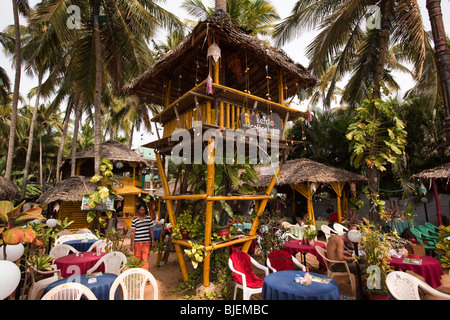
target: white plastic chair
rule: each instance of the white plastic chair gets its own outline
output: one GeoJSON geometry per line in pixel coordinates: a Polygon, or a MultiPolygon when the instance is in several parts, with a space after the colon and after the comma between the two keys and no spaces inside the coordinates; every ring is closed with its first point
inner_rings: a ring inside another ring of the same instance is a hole
{"type": "Polygon", "coordinates": [[[79,283],[72,282],[68,282],[57,286],[53,288],[44,295],[41,300],[80,300],[84,294],[88,300],[98,300],[92,291],[87,287],[79,283]]]}
{"type": "Polygon", "coordinates": [[[326,256],[326,252],[328,252],[323,248],[321,247],[316,245],[315,248],[324,261],[327,271],[327,276],[331,278],[334,278],[335,276],[346,275],[350,278],[349,279],[352,291],[353,296],[356,296],[356,279],[355,275],[351,272],[346,261],[340,261],[328,259],[326,256]],[[345,265],[346,271],[344,272],[338,272],[334,271],[330,268],[332,263],[341,263],[345,265]]]}
{"type": "Polygon", "coordinates": [[[46,271],[37,270],[33,265],[29,264],[30,273],[31,279],[31,285],[28,293],[27,300],[38,300],[38,298],[40,291],[45,289],[48,285],[58,280],[62,279],[59,268],[57,269],[56,265],[52,265],[52,270],[46,271]],[[44,279],[37,280],[38,275],[44,276],[44,279]]]}
{"type": "MultiPolygon", "coordinates": [[[[243,300],[249,300],[251,295],[257,293],[261,293],[262,291],[262,286],[258,288],[251,288],[247,286],[247,283],[246,274],[242,273],[243,272],[238,271],[234,268],[233,261],[230,256],[228,260],[228,265],[232,272],[237,274],[241,276],[242,278],[242,284],[235,282],[235,286],[233,300],[236,300],[237,293],[237,289],[239,288],[243,290],[243,300]]],[[[269,273],[269,269],[266,267],[260,264],[254,259],[249,255],[247,253],[247,255],[250,260],[251,264],[260,269],[264,271],[266,277],[269,273]]],[[[241,251],[237,251],[234,253],[238,253],[241,251]]]]}
{"type": "Polygon", "coordinates": [[[102,252],[106,252],[106,248],[110,248],[112,243],[107,241],[108,240],[98,240],[91,245],[87,251],[88,252],[90,252],[94,250],[94,248],[100,248],[102,252]]]}
{"type": "Polygon", "coordinates": [[[132,268],[125,271],[118,276],[113,283],[110,289],[110,294],[109,299],[114,301],[116,292],[119,286],[121,287],[123,295],[123,300],[144,300],[144,293],[147,281],[151,281],[150,282],[153,288],[153,300],[158,300],[159,296],[157,282],[154,276],[147,270],[140,268],[132,268]]]}
{"type": "Polygon", "coordinates": [[[334,223],[333,226],[333,228],[338,235],[341,235],[348,231],[348,228],[344,226],[343,225],[338,223],[334,223]]]}
{"type": "Polygon", "coordinates": [[[57,244],[59,245],[55,245],[50,251],[49,254],[52,258],[53,259],[57,259],[61,257],[65,256],[71,253],[76,253],[80,252],[73,247],[69,245],[65,244],[57,244]]]}
{"type": "Polygon", "coordinates": [[[93,272],[102,264],[104,264],[104,273],[110,273],[118,275],[120,275],[121,271],[125,266],[127,262],[127,260],[126,256],[122,252],[114,251],[115,252],[110,252],[103,256],[93,267],[88,270],[87,270],[86,274],[89,274],[93,272]]]}
{"type": "Polygon", "coordinates": [[[326,239],[327,242],[329,238],[330,237],[334,234],[337,234],[337,232],[333,229],[326,225],[322,225],[321,228],[321,229],[325,235],[326,239]]]}
{"type": "Polygon", "coordinates": [[[72,235],[74,234],[70,231],[68,230],[64,230],[62,231],[57,234],[58,236],[59,237],[65,235],[72,235]]]}
{"type": "Polygon", "coordinates": [[[420,288],[434,296],[446,300],[450,300],[450,295],[441,292],[433,288],[424,282],[412,275],[405,272],[399,271],[393,271],[388,274],[386,278],[386,283],[389,291],[395,299],[400,300],[420,300],[419,289],[420,288]]]}
{"type": "Polygon", "coordinates": [[[62,235],[57,237],[55,240],[55,245],[63,244],[63,243],[67,241],[79,239],[78,238],[75,234],[65,234],[67,235],[62,235]]]}
{"type": "Polygon", "coordinates": [[[92,235],[92,231],[88,229],[81,229],[75,232],[77,233],[74,234],[82,234],[91,233],[92,235]]]}

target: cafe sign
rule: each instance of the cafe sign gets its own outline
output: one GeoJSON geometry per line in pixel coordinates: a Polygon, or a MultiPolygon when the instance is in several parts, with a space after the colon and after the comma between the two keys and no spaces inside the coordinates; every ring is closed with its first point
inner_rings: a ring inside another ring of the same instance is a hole
{"type": "Polygon", "coordinates": [[[281,135],[282,127],[281,120],[278,114],[274,113],[267,115],[263,113],[256,114],[242,113],[240,120],[241,124],[241,128],[245,130],[249,130],[251,129],[256,131],[256,134],[265,134],[269,136],[275,136],[280,137],[281,135]]]}
{"type": "Polygon", "coordinates": [[[114,211],[114,198],[113,196],[109,196],[106,201],[98,203],[94,208],[90,208],[89,205],[89,195],[83,195],[82,198],[81,210],[88,210],[88,211],[92,210],[99,211],[114,211]]]}

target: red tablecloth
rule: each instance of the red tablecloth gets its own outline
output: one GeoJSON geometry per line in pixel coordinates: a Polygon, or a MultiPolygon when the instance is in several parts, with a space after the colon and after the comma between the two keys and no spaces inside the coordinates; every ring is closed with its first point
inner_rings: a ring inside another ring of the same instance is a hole
{"type": "MultiPolygon", "coordinates": [[[[87,270],[93,267],[98,260],[104,255],[104,253],[100,255],[95,255],[95,252],[84,252],[79,254],[78,258],[75,254],[70,254],[66,256],[59,258],[55,260],[55,265],[56,263],[58,269],[61,270],[61,276],[65,278],[76,274],[79,269],[79,274],[86,274],[87,270]],[[80,255],[83,254],[83,256],[80,255]]],[[[96,271],[104,272],[104,265],[102,264],[96,271]]]]}
{"type": "MultiPolygon", "coordinates": [[[[305,254],[310,253],[317,257],[321,269],[326,270],[326,266],[322,258],[317,252],[315,248],[315,247],[305,244],[301,245],[299,241],[297,240],[291,240],[289,241],[284,243],[284,245],[286,249],[291,255],[295,255],[296,253],[301,252],[305,254]]],[[[326,246],[323,242],[316,241],[314,245],[314,246],[317,245],[321,247],[326,248],[326,246]]]]}
{"type": "Polygon", "coordinates": [[[444,273],[442,268],[438,260],[432,257],[428,256],[421,256],[422,263],[419,265],[402,262],[404,258],[391,258],[390,263],[394,268],[402,270],[410,270],[414,272],[419,275],[423,276],[426,283],[427,283],[434,288],[436,288],[442,285],[441,277],[444,273]]]}

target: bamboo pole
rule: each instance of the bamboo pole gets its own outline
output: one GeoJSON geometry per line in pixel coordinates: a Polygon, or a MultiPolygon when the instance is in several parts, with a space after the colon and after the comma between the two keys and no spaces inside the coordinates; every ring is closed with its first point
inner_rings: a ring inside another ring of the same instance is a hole
{"type": "Polygon", "coordinates": [[[230,125],[230,104],[228,103],[226,103],[225,112],[225,124],[226,128],[231,128],[230,125]]]}
{"type": "MultiPolygon", "coordinates": [[[[245,242],[256,239],[257,238],[256,234],[255,236],[247,236],[244,238],[237,239],[226,241],[216,244],[215,243],[207,247],[203,246],[199,246],[198,248],[206,252],[208,252],[226,247],[245,242]]],[[[186,247],[192,248],[192,244],[187,241],[183,240],[173,239],[172,242],[186,247]]]]}
{"type": "Polygon", "coordinates": [[[211,106],[211,102],[209,101],[208,101],[206,103],[206,113],[207,117],[206,122],[208,124],[212,124],[211,106]]]}
{"type": "MultiPolygon", "coordinates": [[[[263,199],[260,202],[259,206],[258,204],[258,210],[254,219],[251,229],[249,233],[250,236],[254,236],[256,233],[257,229],[259,225],[259,217],[264,211],[268,201],[268,199],[263,199]]],[[[265,191],[266,195],[270,195],[274,187],[281,170],[281,165],[279,165],[273,177],[272,177],[271,181],[265,191]]],[[[248,252],[249,249],[251,244],[251,241],[246,241],[248,242],[245,242],[241,251],[244,252],[248,252]]]]}
{"type": "Polygon", "coordinates": [[[341,202],[342,192],[345,185],[345,183],[335,182],[331,182],[330,184],[335,192],[336,192],[337,198],[337,204],[338,222],[341,223],[342,221],[342,215],[341,202]]]}
{"type": "Polygon", "coordinates": [[[188,195],[190,194],[186,194],[184,195],[177,195],[163,196],[163,199],[166,200],[206,200],[208,196],[205,194],[196,194],[188,195]]]}
{"type": "MultiPolygon", "coordinates": [[[[207,170],[206,193],[209,196],[214,196],[214,187],[215,167],[214,158],[215,154],[214,145],[214,139],[210,139],[208,143],[207,150],[208,154],[207,163],[207,170]]],[[[206,200],[206,205],[205,233],[204,247],[209,247],[211,244],[212,227],[213,213],[213,207],[214,201],[210,200],[206,200]]],[[[204,256],[203,271],[203,283],[204,287],[209,287],[210,259],[211,255],[208,251],[204,256]]]]}
{"type": "MultiPolygon", "coordinates": [[[[155,155],[160,176],[165,195],[170,195],[170,189],[167,180],[163,165],[161,159],[160,154],[157,152],[155,155]]],[[[174,244],[181,271],[184,282],[188,280],[188,275],[186,266],[182,250],[179,244],[174,244]]],[[[176,218],[174,212],[173,206],[171,200],[166,200],[167,211],[169,216],[170,223],[174,226],[176,225],[176,218]]]]}
{"type": "Polygon", "coordinates": [[[224,127],[225,123],[224,105],[224,102],[221,101],[219,104],[220,106],[220,118],[219,125],[222,129],[224,127]]]}

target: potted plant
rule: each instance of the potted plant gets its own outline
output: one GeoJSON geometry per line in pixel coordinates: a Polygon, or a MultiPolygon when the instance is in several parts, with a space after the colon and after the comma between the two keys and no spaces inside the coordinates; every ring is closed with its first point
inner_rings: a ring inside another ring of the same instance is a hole
{"type": "Polygon", "coordinates": [[[304,228],[305,235],[310,246],[314,246],[316,238],[318,233],[314,226],[313,225],[309,225],[304,228]]]}
{"type": "Polygon", "coordinates": [[[361,230],[361,236],[360,247],[365,253],[362,263],[362,270],[369,275],[367,281],[367,291],[371,300],[388,300],[388,291],[386,283],[387,274],[394,270],[389,263],[390,258],[389,251],[392,248],[390,242],[386,240],[386,235],[382,232],[371,222],[366,219],[363,222],[360,226],[361,230]]]}
{"type": "Polygon", "coordinates": [[[188,210],[183,210],[183,211],[177,218],[177,224],[173,229],[172,237],[176,239],[181,239],[185,240],[189,238],[189,230],[193,221],[192,213],[188,210]]]}

